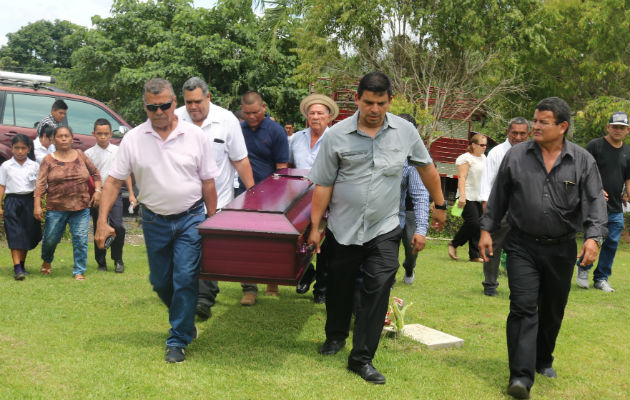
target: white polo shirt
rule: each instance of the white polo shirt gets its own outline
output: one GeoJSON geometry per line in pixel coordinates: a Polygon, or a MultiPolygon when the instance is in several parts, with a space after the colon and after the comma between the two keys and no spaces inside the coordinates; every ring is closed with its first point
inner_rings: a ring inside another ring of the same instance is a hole
{"type": "MultiPolygon", "coordinates": [[[[221,208],[228,204],[234,197],[233,182],[236,170],[231,161],[239,161],[245,158],[248,154],[240,124],[232,112],[210,102],[208,115],[201,125],[201,128],[211,142],[218,170],[218,175],[215,179],[215,184],[217,192],[218,200],[217,208],[221,208]]],[[[192,123],[192,119],[183,105],[175,111],[176,115],[184,121],[192,123]]]]}
{"type": "Polygon", "coordinates": [[[149,119],[127,133],[121,143],[117,154],[108,175],[119,180],[125,180],[133,172],[139,192],[137,196],[138,201],[155,213],[165,215],[177,214],[188,209],[202,197],[202,180],[215,178],[218,174],[211,143],[199,127],[182,120],[164,141],[153,128],[149,119]]]}
{"type": "Polygon", "coordinates": [[[97,144],[85,151],[85,155],[89,158],[99,171],[102,179],[102,183],[104,183],[109,173],[110,168],[118,151],[118,146],[110,143],[105,150],[97,144]]]}
{"type": "Polygon", "coordinates": [[[33,148],[37,163],[40,164],[46,155],[54,153],[56,150],[55,146],[51,143],[48,148],[47,148],[42,145],[39,137],[37,137],[33,142],[33,148]]]}
{"type": "Polygon", "coordinates": [[[0,165],[0,185],[5,186],[5,194],[25,194],[32,193],[34,190],[36,185],[39,168],[39,164],[31,159],[27,158],[21,166],[13,157],[0,165]]]}

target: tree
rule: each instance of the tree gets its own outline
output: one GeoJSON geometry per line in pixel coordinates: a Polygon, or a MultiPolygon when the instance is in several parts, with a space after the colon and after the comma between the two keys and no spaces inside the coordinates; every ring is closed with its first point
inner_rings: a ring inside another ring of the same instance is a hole
{"type": "Polygon", "coordinates": [[[260,17],[254,15],[249,0],[220,0],[213,9],[194,8],[191,0],[162,0],[158,1],[116,0],[112,7],[112,16],[108,18],[92,17],[95,28],[89,32],[82,47],[74,52],[72,59],[72,72],[68,77],[75,89],[97,98],[111,99],[111,104],[131,121],[139,122],[145,118],[140,97],[143,83],[151,77],[165,77],[173,84],[178,97],[185,80],[194,75],[203,77],[209,83],[213,102],[230,109],[238,107],[241,94],[248,90],[259,91],[277,118],[294,118],[298,112],[299,99],[305,91],[298,89],[291,79],[298,58],[287,50],[291,46],[285,43],[286,39],[280,39],[273,48],[259,39],[267,34],[260,17]]]}
{"type": "Polygon", "coordinates": [[[55,68],[71,68],[71,54],[77,46],[77,42],[86,32],[85,28],[64,20],[57,20],[53,22],[41,20],[22,27],[17,32],[7,34],[8,43],[0,49],[0,58],[3,67],[12,68],[21,68],[20,72],[42,74],[51,74],[55,68]]]}

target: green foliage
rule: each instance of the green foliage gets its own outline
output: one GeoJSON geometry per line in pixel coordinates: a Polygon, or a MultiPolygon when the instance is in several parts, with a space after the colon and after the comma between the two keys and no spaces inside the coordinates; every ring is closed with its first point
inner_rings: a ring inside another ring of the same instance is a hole
{"type": "MultiPolygon", "coordinates": [[[[607,135],[606,126],[612,113],[616,111],[623,111],[630,115],[630,100],[621,98],[606,96],[600,96],[588,102],[582,111],[577,112],[575,119],[575,133],[573,139],[577,144],[586,145],[590,140],[607,135]]],[[[626,137],[626,142],[628,141],[628,137],[626,137]]]]}
{"type": "Polygon", "coordinates": [[[26,25],[16,32],[7,34],[8,43],[0,49],[0,68],[9,70],[19,68],[20,72],[40,74],[51,74],[54,68],[69,68],[71,64],[71,55],[74,49],[80,46],[81,38],[87,33],[85,28],[64,20],[57,20],[53,22],[41,20],[26,25]]]}

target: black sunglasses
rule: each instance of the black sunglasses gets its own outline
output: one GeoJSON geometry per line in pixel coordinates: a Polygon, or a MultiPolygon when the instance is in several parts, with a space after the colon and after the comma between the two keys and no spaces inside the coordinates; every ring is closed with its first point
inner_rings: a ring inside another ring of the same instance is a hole
{"type": "Polygon", "coordinates": [[[146,107],[148,111],[152,112],[156,112],[158,108],[162,110],[163,111],[170,109],[173,102],[174,101],[172,101],[168,103],[158,104],[145,104],[146,107]]]}

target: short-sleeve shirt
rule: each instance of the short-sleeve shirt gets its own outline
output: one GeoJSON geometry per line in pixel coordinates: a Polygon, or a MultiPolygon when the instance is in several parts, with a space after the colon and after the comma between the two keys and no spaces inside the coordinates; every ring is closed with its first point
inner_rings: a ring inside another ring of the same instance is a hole
{"type": "Polygon", "coordinates": [[[387,112],[383,125],[374,138],[357,130],[358,111],[352,116],[338,123],[329,129],[309,175],[310,180],[319,186],[334,187],[329,207],[328,227],[333,233],[337,241],[344,245],[361,245],[380,235],[391,231],[399,225],[398,217],[402,174],[404,163],[407,159],[410,165],[423,166],[431,164],[432,160],[417,131],[410,123],[387,112]]]}
{"type": "Polygon", "coordinates": [[[109,174],[109,170],[119,149],[116,145],[110,143],[105,149],[101,148],[98,144],[86,150],[85,154],[94,164],[98,169],[101,175],[102,183],[104,183],[106,179],[109,174]]]}
{"type": "Polygon", "coordinates": [[[455,162],[458,166],[467,163],[469,164],[469,168],[465,183],[465,196],[468,201],[482,201],[480,194],[480,190],[481,180],[486,161],[486,157],[483,153],[481,156],[475,156],[469,152],[467,152],[460,155],[455,162]]]}
{"type": "Polygon", "coordinates": [[[121,143],[115,160],[109,172],[110,177],[123,181],[133,172],[139,192],[137,200],[155,213],[163,215],[178,214],[188,209],[202,198],[202,180],[214,179],[218,173],[214,157],[211,142],[199,127],[181,120],[164,141],[153,128],[149,119],[127,133],[121,143]]]}
{"type": "Polygon", "coordinates": [[[311,169],[321,145],[321,143],[329,128],[327,128],[318,139],[313,147],[311,149],[311,127],[300,131],[291,136],[293,138],[291,144],[291,156],[293,163],[297,169],[311,169]]]}
{"type": "Polygon", "coordinates": [[[255,183],[258,183],[273,173],[276,169],[276,163],[288,163],[289,156],[288,141],[286,131],[283,127],[266,116],[254,132],[244,120],[241,124],[242,131],[245,139],[246,145],[255,183]]]}
{"type": "Polygon", "coordinates": [[[28,158],[25,161],[21,166],[13,157],[0,165],[0,185],[5,186],[5,194],[26,194],[31,193],[34,191],[37,179],[39,167],[38,163],[28,158]]]}
{"type": "MultiPolygon", "coordinates": [[[[247,150],[241,129],[241,125],[233,113],[210,102],[209,108],[209,112],[201,127],[207,138],[211,141],[218,170],[218,175],[215,179],[215,183],[218,199],[217,207],[221,208],[228,204],[234,197],[233,181],[236,170],[231,161],[240,161],[248,156],[247,150]]],[[[179,108],[175,111],[176,115],[184,121],[193,123],[185,106],[179,108]]]]}
{"type": "Polygon", "coordinates": [[[586,149],[595,158],[601,177],[604,190],[608,193],[607,209],[609,213],[622,213],[622,208],[621,197],[625,181],[630,179],[630,147],[623,143],[621,148],[613,147],[604,137],[594,139],[587,144],[586,149]]]}
{"type": "Polygon", "coordinates": [[[487,202],[493,185],[501,163],[506,153],[512,146],[507,138],[504,142],[494,147],[488,154],[481,180],[479,197],[479,201],[487,202]]]}

